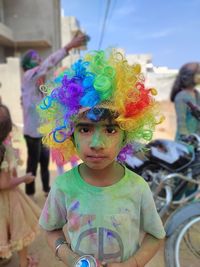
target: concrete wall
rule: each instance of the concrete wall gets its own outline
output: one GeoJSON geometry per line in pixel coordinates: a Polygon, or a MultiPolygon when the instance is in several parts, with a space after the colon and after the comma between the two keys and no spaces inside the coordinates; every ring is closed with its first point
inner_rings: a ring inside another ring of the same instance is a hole
{"type": "Polygon", "coordinates": [[[12,29],[14,36],[14,40],[17,42],[24,42],[28,41],[31,42],[43,40],[50,44],[53,50],[57,49],[60,44],[60,33],[57,27],[60,22],[60,0],[54,0],[51,1],[47,0],[25,0],[15,0],[17,1],[9,0],[4,1],[4,19],[5,23],[8,27],[12,29]]]}
{"type": "Polygon", "coordinates": [[[142,68],[142,72],[146,72],[146,67],[149,62],[152,62],[152,55],[150,54],[130,54],[126,55],[127,60],[129,64],[139,63],[140,64],[142,68]]]}
{"type": "Polygon", "coordinates": [[[20,76],[19,59],[15,58],[7,58],[7,63],[4,64],[0,64],[0,95],[2,99],[3,104],[7,105],[9,107],[11,114],[14,123],[19,124],[23,123],[22,122],[22,113],[20,103],[20,94],[21,96],[20,87],[20,76]]]}
{"type": "Polygon", "coordinates": [[[4,1],[2,0],[0,0],[0,22],[4,22],[4,1]]]}
{"type": "Polygon", "coordinates": [[[157,89],[158,94],[156,97],[156,98],[158,101],[169,100],[170,92],[176,76],[176,74],[158,73],[153,73],[149,72],[151,73],[146,73],[146,83],[145,83],[147,87],[153,87],[157,89]]]}
{"type": "Polygon", "coordinates": [[[5,59],[4,54],[4,47],[1,47],[0,45],[0,63],[4,62],[5,59]]]}

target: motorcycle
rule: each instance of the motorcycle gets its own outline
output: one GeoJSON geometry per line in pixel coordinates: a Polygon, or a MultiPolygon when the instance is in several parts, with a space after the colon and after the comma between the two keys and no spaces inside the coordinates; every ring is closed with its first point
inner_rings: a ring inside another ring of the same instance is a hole
{"type": "Polygon", "coordinates": [[[124,163],[130,169],[143,177],[149,184],[152,191],[158,212],[163,220],[167,220],[165,224],[166,238],[165,249],[165,259],[166,267],[177,267],[200,266],[200,201],[194,201],[200,198],[200,136],[196,134],[182,137],[182,142],[162,139],[158,139],[151,142],[145,146],[144,152],[140,151],[127,155],[126,159],[124,163]],[[184,248],[184,254],[182,252],[184,248]]]}
{"type": "Polygon", "coordinates": [[[194,198],[200,191],[199,187],[200,181],[200,137],[196,134],[192,134],[183,138],[183,142],[171,141],[173,140],[158,139],[151,142],[145,147],[145,152],[138,151],[132,155],[127,155],[126,159],[124,163],[130,169],[143,177],[148,182],[153,193],[158,211],[161,217],[164,217],[172,207],[176,207],[185,204],[194,198]]]}
{"type": "MultiPolygon", "coordinates": [[[[161,139],[154,140],[145,146],[143,151],[136,149],[141,145],[135,144],[136,148],[135,152],[126,156],[124,163],[128,168],[140,175],[148,182],[152,191],[158,212],[165,223],[166,239],[164,250],[165,252],[165,261],[166,267],[195,267],[200,266],[200,190],[200,136],[196,134],[192,134],[182,137],[180,142],[171,140],[161,139]]],[[[187,101],[187,106],[191,109],[191,113],[200,121],[200,108],[187,101]]]]}

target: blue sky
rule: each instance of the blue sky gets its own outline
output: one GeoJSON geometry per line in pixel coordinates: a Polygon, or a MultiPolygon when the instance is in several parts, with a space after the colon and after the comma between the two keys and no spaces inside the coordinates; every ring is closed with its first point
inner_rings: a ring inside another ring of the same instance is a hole
{"type": "MultiPolygon", "coordinates": [[[[101,49],[112,46],[124,48],[127,54],[151,53],[153,57],[153,64],[156,66],[167,66],[170,68],[178,68],[185,63],[189,61],[200,61],[200,0],[110,0],[110,6],[103,38],[101,49]]],[[[82,28],[90,35],[91,39],[87,46],[89,50],[98,49],[100,40],[101,33],[107,2],[107,0],[61,0],[61,5],[64,10],[64,16],[75,16],[79,21],[82,28]]]]}

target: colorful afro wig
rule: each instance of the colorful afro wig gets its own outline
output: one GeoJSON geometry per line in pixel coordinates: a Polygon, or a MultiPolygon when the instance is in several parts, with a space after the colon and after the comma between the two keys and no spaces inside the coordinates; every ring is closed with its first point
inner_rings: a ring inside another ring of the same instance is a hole
{"type": "Polygon", "coordinates": [[[154,88],[145,89],[144,78],[141,72],[141,68],[139,64],[129,65],[125,57],[115,49],[103,51],[92,51],[76,62],[52,81],[47,83],[41,87],[41,91],[45,92],[46,96],[37,108],[41,118],[41,126],[38,131],[44,136],[43,139],[44,144],[53,149],[60,161],[66,162],[77,153],[71,138],[73,134],[76,119],[80,111],[96,109],[96,107],[102,107],[113,110],[118,114],[115,120],[126,133],[126,141],[125,148],[122,149],[123,152],[130,151],[130,146],[133,142],[140,141],[151,141],[155,126],[162,121],[162,117],[159,112],[158,104],[153,97],[158,93],[154,88]]]}

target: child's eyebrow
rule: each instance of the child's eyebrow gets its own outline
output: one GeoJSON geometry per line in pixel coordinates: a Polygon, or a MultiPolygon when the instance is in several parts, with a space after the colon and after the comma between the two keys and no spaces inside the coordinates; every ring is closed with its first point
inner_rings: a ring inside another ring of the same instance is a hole
{"type": "Polygon", "coordinates": [[[93,123],[89,123],[82,122],[78,123],[74,126],[77,127],[89,127],[90,125],[90,127],[94,125],[93,123]]]}

